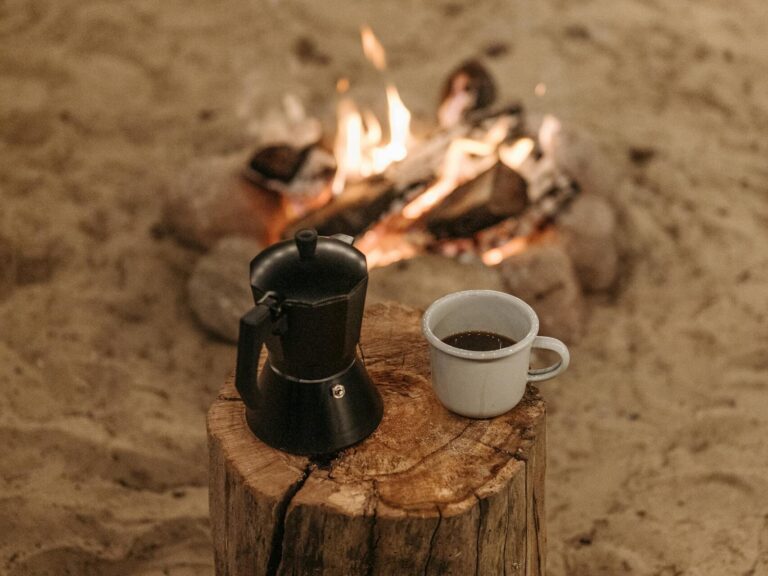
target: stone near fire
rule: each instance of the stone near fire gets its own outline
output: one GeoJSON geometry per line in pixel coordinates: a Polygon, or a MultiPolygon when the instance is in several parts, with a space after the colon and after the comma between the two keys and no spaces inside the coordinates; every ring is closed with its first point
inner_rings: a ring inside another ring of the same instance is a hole
{"type": "Polygon", "coordinates": [[[220,240],[209,253],[199,258],[188,283],[188,293],[190,305],[197,319],[209,331],[227,341],[236,342],[238,337],[239,318],[254,305],[249,283],[249,263],[263,248],[262,244],[251,239],[239,237],[230,237],[220,240]]]}
{"type": "Polygon", "coordinates": [[[615,234],[616,230],[616,218],[614,210],[605,199],[591,194],[581,194],[558,219],[558,228],[563,238],[563,243],[573,263],[581,285],[587,291],[597,291],[609,289],[615,282],[618,276],[619,258],[615,234]]]}
{"type": "Polygon", "coordinates": [[[437,237],[468,237],[478,231],[510,217],[517,216],[523,212],[528,204],[527,182],[515,171],[500,162],[477,177],[460,186],[430,212],[427,218],[428,229],[437,237]]]}
{"type": "MultiPolygon", "coordinates": [[[[610,158],[607,151],[601,149],[595,137],[587,131],[574,126],[570,123],[562,123],[552,136],[550,148],[555,164],[564,172],[576,181],[584,192],[596,194],[605,197],[613,197],[621,178],[620,162],[615,158],[610,158]]],[[[531,126],[538,127],[541,121],[531,121],[531,126]]]]}
{"type": "Polygon", "coordinates": [[[280,196],[247,184],[240,174],[245,163],[242,154],[197,160],[187,167],[168,191],[164,207],[165,219],[168,226],[181,241],[198,247],[209,248],[220,238],[230,235],[248,236],[264,242],[275,239],[284,225],[284,214],[280,196]]]}
{"type": "Polygon", "coordinates": [[[282,106],[270,108],[264,115],[250,114],[250,107],[255,105],[258,100],[253,94],[248,94],[248,102],[243,104],[243,115],[253,115],[253,117],[247,128],[260,145],[265,146],[280,144],[285,144],[300,149],[316,145],[323,137],[322,124],[319,119],[307,115],[302,99],[296,94],[289,93],[283,96],[282,106]]]}
{"type": "Polygon", "coordinates": [[[506,291],[528,302],[535,310],[540,320],[540,334],[559,338],[567,342],[576,342],[581,335],[585,309],[582,293],[571,260],[561,243],[556,240],[547,239],[532,244],[524,251],[507,259],[500,264],[498,270],[503,280],[506,291]]]}
{"type": "Polygon", "coordinates": [[[371,270],[369,277],[368,301],[396,301],[415,308],[426,309],[435,299],[452,292],[471,289],[487,289],[503,291],[504,287],[500,277],[495,271],[478,262],[470,263],[461,263],[453,258],[428,254],[399,262],[388,266],[371,270]]]}

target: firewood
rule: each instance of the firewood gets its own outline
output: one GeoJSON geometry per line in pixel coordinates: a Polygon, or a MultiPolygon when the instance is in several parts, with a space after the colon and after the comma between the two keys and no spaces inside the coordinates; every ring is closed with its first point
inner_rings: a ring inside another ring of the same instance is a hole
{"type": "Polygon", "coordinates": [[[526,181],[514,170],[499,162],[493,167],[472,180],[460,186],[449,196],[428,214],[426,221],[428,229],[438,238],[449,237],[466,237],[508,218],[520,215],[528,205],[527,186],[526,181]]]}
{"type": "MultiPolygon", "coordinates": [[[[305,228],[314,228],[322,235],[330,235],[340,233],[356,236],[362,232],[379,219],[391,206],[398,199],[405,195],[409,188],[401,189],[388,180],[382,177],[368,179],[363,182],[348,184],[343,194],[333,199],[330,203],[292,224],[282,235],[286,238],[292,237],[298,230],[305,228]]],[[[415,183],[410,189],[426,186],[425,184],[415,183]]]]}
{"type": "Polygon", "coordinates": [[[305,161],[312,147],[296,148],[285,144],[269,146],[259,150],[252,157],[244,173],[249,180],[253,180],[256,185],[262,186],[271,179],[288,184],[294,178],[305,161]]]}
{"type": "Polygon", "coordinates": [[[378,430],[364,442],[322,462],[288,454],[270,448],[254,437],[244,421],[244,407],[231,381],[226,384],[208,413],[208,428],[210,451],[210,501],[216,572],[219,576],[313,574],[348,576],[408,574],[516,575],[542,576],[545,569],[544,475],[545,471],[545,403],[532,386],[519,405],[506,414],[491,420],[470,420],[452,414],[440,405],[429,385],[429,349],[420,332],[420,312],[394,304],[378,304],[367,308],[361,344],[368,370],[385,400],[385,416],[378,430]]]}
{"type": "Polygon", "coordinates": [[[490,106],[496,98],[496,88],[493,78],[485,67],[478,60],[468,60],[453,70],[446,80],[441,92],[438,113],[439,125],[446,126],[451,126],[457,123],[469,112],[490,106]]]}
{"type": "Polygon", "coordinates": [[[439,129],[413,148],[404,160],[393,164],[380,176],[360,182],[348,184],[343,193],[322,208],[295,222],[285,231],[284,236],[289,238],[299,229],[313,227],[325,235],[340,233],[358,235],[378,220],[398,202],[421,191],[435,179],[451,142],[458,138],[469,136],[474,129],[497,118],[510,116],[517,120],[512,130],[522,129],[522,113],[519,105],[510,105],[492,110],[484,109],[469,115],[464,123],[445,129],[439,129]]]}

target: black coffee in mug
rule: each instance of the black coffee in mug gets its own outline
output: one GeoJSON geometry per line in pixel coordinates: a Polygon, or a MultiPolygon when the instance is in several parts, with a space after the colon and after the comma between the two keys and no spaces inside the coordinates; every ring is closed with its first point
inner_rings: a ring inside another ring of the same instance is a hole
{"type": "Polygon", "coordinates": [[[441,340],[445,343],[456,348],[473,351],[488,351],[497,350],[511,346],[518,342],[503,335],[485,331],[467,331],[454,334],[446,337],[441,340]]]}

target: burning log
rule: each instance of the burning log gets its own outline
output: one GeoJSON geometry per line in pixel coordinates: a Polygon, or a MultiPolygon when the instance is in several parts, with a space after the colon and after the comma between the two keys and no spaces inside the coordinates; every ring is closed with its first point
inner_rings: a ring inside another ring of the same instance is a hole
{"type": "MultiPolygon", "coordinates": [[[[287,215],[291,224],[282,233],[288,237],[303,228],[314,228],[324,235],[343,233],[361,237],[358,245],[369,257],[372,266],[383,265],[438,247],[443,253],[472,251],[481,253],[486,264],[496,264],[520,247],[519,237],[532,234],[547,224],[579,189],[556,163],[561,124],[552,116],[545,116],[535,134],[526,131],[521,106],[490,109],[497,92],[492,76],[478,61],[467,61],[452,72],[445,82],[438,111],[439,129],[414,146],[410,131],[411,115],[393,84],[387,82],[388,132],[387,136],[373,111],[360,106],[348,95],[349,83],[345,78],[338,83],[337,131],[334,146],[336,169],[331,182],[325,181],[323,193],[298,195],[293,180],[302,172],[307,150],[288,146],[270,147],[254,157],[245,175],[289,198],[287,215]],[[459,247],[444,244],[445,238],[461,239],[459,247]]],[[[379,71],[386,70],[385,51],[369,26],[360,29],[364,53],[379,71]]],[[[296,119],[305,120],[303,113],[295,113],[296,119]]]]}
{"type": "Polygon", "coordinates": [[[436,238],[455,237],[466,237],[508,218],[520,216],[528,204],[527,184],[519,173],[498,161],[494,166],[476,178],[460,186],[447,198],[428,214],[426,221],[427,228],[436,238]]]}
{"type": "Polygon", "coordinates": [[[287,184],[293,180],[306,160],[311,148],[308,146],[300,149],[287,145],[273,145],[260,150],[253,156],[245,172],[245,176],[259,185],[264,185],[273,179],[287,184]]]}
{"type": "Polygon", "coordinates": [[[508,219],[482,230],[475,235],[475,240],[484,262],[488,265],[496,265],[507,257],[518,253],[525,244],[524,239],[542,229],[552,222],[560,212],[564,210],[580,192],[579,186],[574,182],[565,178],[539,196],[536,201],[532,201],[521,216],[508,219]]]}
{"type": "Polygon", "coordinates": [[[347,185],[344,194],[335,198],[329,203],[291,225],[284,233],[285,238],[291,237],[297,231],[304,228],[314,228],[322,235],[330,235],[340,233],[356,236],[364,231],[387,211],[391,205],[414,189],[426,186],[420,182],[401,188],[383,177],[378,177],[347,185]]]}
{"type": "Polygon", "coordinates": [[[438,178],[438,173],[451,147],[455,142],[474,136],[486,134],[491,126],[501,126],[505,129],[500,139],[516,138],[522,134],[522,108],[518,105],[510,105],[499,109],[477,111],[469,115],[465,122],[453,127],[440,129],[411,150],[405,159],[392,165],[381,175],[357,182],[348,183],[343,193],[335,197],[331,202],[291,225],[285,232],[285,237],[289,237],[301,228],[315,227],[319,233],[326,235],[340,233],[359,235],[390,211],[396,204],[419,194],[438,178]]]}
{"type": "Polygon", "coordinates": [[[438,118],[441,126],[449,127],[459,123],[466,114],[471,111],[488,107],[494,102],[496,95],[495,81],[483,65],[476,60],[469,60],[461,65],[449,75],[442,90],[441,101],[438,111],[438,118]]]}
{"type": "Polygon", "coordinates": [[[241,176],[255,189],[265,195],[278,199],[281,207],[280,216],[289,221],[294,220],[325,205],[330,198],[330,192],[327,188],[327,183],[333,172],[334,161],[331,155],[317,146],[309,146],[298,148],[287,145],[276,145],[258,150],[251,158],[241,176]]]}

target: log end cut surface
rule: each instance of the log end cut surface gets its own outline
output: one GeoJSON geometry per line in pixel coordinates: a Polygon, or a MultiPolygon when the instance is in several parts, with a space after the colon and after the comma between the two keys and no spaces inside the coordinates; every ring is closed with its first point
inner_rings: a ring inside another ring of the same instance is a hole
{"type": "Polygon", "coordinates": [[[218,574],[543,574],[544,401],[530,386],[518,407],[493,420],[472,420],[452,414],[441,405],[431,389],[428,346],[420,331],[421,312],[394,304],[378,304],[367,307],[361,344],[367,369],[383,396],[385,408],[382,424],[367,440],[323,463],[271,449],[253,436],[245,423],[244,408],[231,381],[226,384],[209,412],[208,422],[211,451],[211,513],[218,574]]]}

